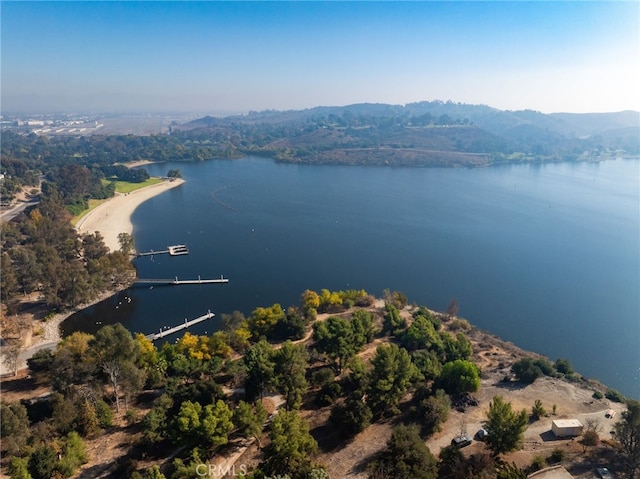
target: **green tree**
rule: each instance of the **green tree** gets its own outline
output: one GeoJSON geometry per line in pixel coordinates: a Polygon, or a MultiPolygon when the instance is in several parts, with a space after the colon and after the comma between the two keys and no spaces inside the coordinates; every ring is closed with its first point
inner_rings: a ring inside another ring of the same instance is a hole
{"type": "Polygon", "coordinates": [[[28,458],[26,457],[12,456],[10,462],[8,469],[9,476],[13,479],[33,479],[28,469],[28,458]]]}
{"type": "Polygon", "coordinates": [[[573,368],[569,360],[564,358],[560,358],[558,359],[557,359],[554,365],[555,369],[560,373],[567,375],[569,375],[573,373],[573,368]]]}
{"type": "Polygon", "coordinates": [[[213,404],[209,404],[204,407],[202,411],[201,424],[201,437],[205,444],[215,448],[228,443],[228,434],[232,431],[233,427],[232,419],[233,413],[224,401],[219,399],[213,404]]]}
{"type": "Polygon", "coordinates": [[[372,362],[373,369],[369,372],[369,386],[366,401],[376,415],[382,415],[387,412],[398,413],[398,404],[418,374],[417,370],[413,364],[407,351],[394,344],[378,346],[372,362]]]}
{"type": "Polygon", "coordinates": [[[245,389],[245,393],[248,400],[252,401],[258,398],[262,399],[265,390],[269,388],[274,382],[274,351],[271,345],[262,339],[261,341],[248,349],[243,356],[243,361],[246,368],[245,389]]]}
{"type": "Polygon", "coordinates": [[[99,330],[89,344],[92,356],[96,358],[96,362],[99,366],[108,376],[112,387],[117,411],[120,412],[120,401],[119,401],[121,382],[123,371],[127,368],[135,368],[139,353],[139,343],[134,340],[130,332],[120,324],[105,326],[99,330]]]}
{"type": "Polygon", "coordinates": [[[36,447],[34,451],[29,458],[28,463],[28,470],[33,479],[51,479],[56,466],[58,462],[58,458],[55,449],[47,445],[43,444],[36,447]]]}
{"type": "Polygon", "coordinates": [[[320,305],[320,297],[315,291],[309,290],[305,290],[301,296],[301,307],[306,317],[310,318],[315,319],[318,309],[320,305]]]}
{"type": "Polygon", "coordinates": [[[394,335],[398,335],[406,328],[407,324],[405,319],[401,317],[399,312],[397,308],[392,304],[385,304],[385,312],[383,318],[383,333],[388,334],[394,335]]]}
{"type": "Polygon", "coordinates": [[[76,427],[79,433],[86,437],[90,437],[96,434],[100,428],[98,417],[94,405],[87,399],[81,400],[76,420],[76,427]]]}
{"type": "Polygon", "coordinates": [[[466,479],[469,475],[469,469],[467,465],[465,457],[459,448],[453,445],[449,445],[442,448],[439,455],[438,468],[438,477],[450,479],[466,479]]]}
{"type": "Polygon", "coordinates": [[[418,370],[423,380],[431,380],[437,378],[441,374],[443,366],[439,359],[437,354],[433,351],[419,350],[411,353],[412,361],[418,370]]]}
{"type": "Polygon", "coordinates": [[[437,352],[443,351],[443,344],[441,339],[432,322],[424,316],[417,316],[401,337],[401,342],[404,347],[411,351],[419,349],[435,350],[437,352]]]}
{"type": "Polygon", "coordinates": [[[91,357],[89,343],[94,337],[90,334],[79,332],[74,332],[60,342],[54,354],[52,363],[50,368],[53,388],[58,391],[65,393],[69,392],[72,386],[90,383],[93,379],[96,368],[95,358],[91,357]]]}
{"type": "Polygon", "coordinates": [[[472,344],[466,336],[461,333],[457,333],[455,338],[448,333],[441,333],[442,342],[444,347],[444,353],[447,362],[454,361],[459,359],[466,360],[472,356],[473,352],[472,344]]]}
{"type": "Polygon", "coordinates": [[[308,386],[306,376],[307,363],[309,355],[304,345],[295,345],[289,341],[286,341],[279,350],[276,351],[274,356],[274,376],[276,386],[284,396],[285,403],[285,407],[288,411],[299,408],[308,386]]]}
{"type": "Polygon", "coordinates": [[[394,428],[392,435],[387,444],[387,448],[369,466],[369,478],[374,479],[379,479],[392,477],[396,479],[436,479],[438,475],[436,459],[424,443],[419,434],[419,429],[417,425],[406,426],[400,425],[394,428]]]}
{"type": "Polygon", "coordinates": [[[86,260],[94,260],[99,259],[109,253],[108,247],[104,243],[104,238],[100,232],[97,231],[93,234],[84,234],[82,237],[82,243],[83,255],[86,260]]]}
{"type": "Polygon", "coordinates": [[[191,453],[191,457],[186,464],[181,458],[176,458],[173,462],[174,471],[170,479],[197,479],[202,478],[202,467],[203,461],[200,457],[198,450],[198,448],[194,448],[191,453]]]}
{"type": "Polygon", "coordinates": [[[338,374],[340,373],[350,358],[354,356],[359,349],[354,339],[353,329],[349,320],[335,316],[331,316],[327,320],[314,323],[313,328],[313,338],[315,342],[314,346],[317,351],[325,354],[332,361],[332,365],[338,374]]]}
{"type": "Polygon", "coordinates": [[[342,309],[342,305],[343,301],[341,296],[336,292],[332,292],[326,289],[322,289],[320,293],[320,302],[319,311],[324,312],[336,312],[342,309]]]}
{"type": "MultiPolygon", "coordinates": [[[[12,304],[19,290],[19,285],[14,265],[8,253],[4,252],[0,255],[0,269],[2,273],[0,276],[0,298],[3,304],[8,306],[12,304]]],[[[4,232],[4,223],[3,225],[3,234],[4,232]]]]}
{"type": "Polygon", "coordinates": [[[267,475],[282,474],[288,474],[293,479],[302,479],[307,477],[313,468],[312,456],[317,450],[317,441],[310,435],[308,423],[295,411],[280,411],[274,418],[271,424],[271,442],[264,450],[264,462],[259,466],[267,475]]]}
{"type": "Polygon", "coordinates": [[[72,431],[66,437],[62,452],[62,458],[57,467],[63,477],[71,477],[81,465],[86,463],[88,459],[84,444],[77,432],[72,431]]]}
{"type": "Polygon", "coordinates": [[[538,365],[536,365],[533,359],[527,357],[519,360],[513,364],[511,369],[514,374],[519,381],[529,384],[533,383],[535,380],[543,375],[543,372],[538,365]]]}
{"type": "Polygon", "coordinates": [[[144,479],[166,479],[166,476],[160,471],[159,466],[155,465],[148,469],[147,469],[145,474],[144,479]]]}
{"type": "Polygon", "coordinates": [[[371,410],[358,394],[352,394],[341,404],[336,404],[331,411],[331,420],[342,432],[347,437],[353,436],[365,430],[370,425],[373,415],[371,410]]]}
{"type": "Polygon", "coordinates": [[[487,420],[483,422],[483,427],[487,430],[488,434],[486,440],[489,447],[495,455],[512,451],[518,449],[522,443],[523,439],[523,435],[527,425],[528,420],[526,410],[522,410],[518,412],[512,410],[511,403],[505,402],[501,396],[495,396],[490,403],[487,415],[487,420]]]}
{"type": "Polygon", "coordinates": [[[247,438],[250,437],[254,437],[258,442],[260,448],[261,446],[260,437],[262,433],[265,422],[267,418],[267,413],[261,401],[257,401],[253,404],[241,400],[234,412],[233,420],[242,435],[247,438]]]}
{"type": "Polygon", "coordinates": [[[376,333],[375,320],[376,319],[374,314],[363,309],[354,310],[351,320],[351,326],[353,333],[353,338],[357,348],[360,349],[364,346],[372,341],[376,333]]]}
{"type": "Polygon", "coordinates": [[[622,413],[621,418],[614,426],[613,435],[620,448],[620,456],[626,470],[628,479],[632,479],[636,477],[636,473],[640,468],[640,401],[630,400],[627,403],[627,410],[622,413]]]}
{"type": "Polygon", "coordinates": [[[439,431],[441,425],[447,421],[451,407],[451,401],[448,395],[441,389],[436,390],[434,395],[424,394],[428,389],[419,387],[413,397],[417,402],[416,410],[418,421],[422,426],[422,430],[424,434],[429,435],[439,431]]]}
{"type": "Polygon", "coordinates": [[[30,435],[29,428],[29,420],[25,406],[19,402],[7,403],[2,402],[0,405],[0,430],[2,434],[2,441],[0,444],[3,450],[11,454],[19,453],[26,445],[30,435]]]}
{"type": "Polygon", "coordinates": [[[201,421],[202,407],[199,402],[186,401],[181,404],[177,417],[175,419],[175,427],[177,431],[177,439],[187,442],[192,442],[198,437],[198,433],[201,427],[201,421]]]}
{"type": "Polygon", "coordinates": [[[497,479],[527,479],[528,476],[525,470],[521,469],[514,463],[500,463],[497,468],[497,479]]]}
{"type": "Polygon", "coordinates": [[[180,169],[170,169],[167,174],[167,177],[170,178],[182,178],[182,173],[180,169]]]}
{"type": "Polygon", "coordinates": [[[132,397],[143,389],[146,379],[146,373],[144,369],[140,368],[132,361],[126,361],[122,363],[120,373],[120,382],[124,395],[125,407],[125,411],[128,411],[130,402],[132,397]]]}
{"type": "Polygon", "coordinates": [[[546,411],[542,404],[542,400],[536,399],[533,406],[532,407],[532,411],[531,415],[534,420],[538,420],[546,414],[546,411]]]}
{"type": "Polygon", "coordinates": [[[437,388],[441,388],[450,395],[477,391],[480,386],[480,373],[479,369],[474,363],[464,360],[459,359],[445,364],[439,377],[436,381],[437,388]]]}
{"type": "Polygon", "coordinates": [[[256,308],[248,319],[248,323],[249,329],[254,339],[258,340],[262,338],[268,338],[278,323],[279,322],[285,319],[285,313],[280,304],[273,304],[272,306],[267,308],[261,307],[256,308]]]}
{"type": "Polygon", "coordinates": [[[132,236],[129,233],[123,232],[118,234],[118,241],[120,248],[120,252],[121,252],[127,255],[134,253],[134,241],[132,236]]]}

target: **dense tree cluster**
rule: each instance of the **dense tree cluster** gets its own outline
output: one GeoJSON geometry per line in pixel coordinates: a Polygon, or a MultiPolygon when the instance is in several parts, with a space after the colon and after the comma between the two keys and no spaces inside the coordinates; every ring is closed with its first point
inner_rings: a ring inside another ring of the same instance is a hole
{"type": "MultiPolygon", "coordinates": [[[[83,443],[124,420],[139,423],[142,434],[139,445],[149,459],[161,459],[176,450],[177,458],[143,472],[120,463],[121,476],[137,479],[199,477],[198,467],[238,438],[256,440],[261,449],[261,462],[247,474],[247,478],[288,477],[292,479],[329,478],[315,458],[319,447],[300,408],[330,407],[329,424],[341,441],[363,432],[373,421],[399,420],[385,449],[367,465],[368,477],[448,477],[455,478],[478,477],[523,478],[523,470],[500,461],[499,455],[519,448],[529,418],[526,411],[515,411],[502,397],[493,397],[485,421],[487,452],[464,456],[454,445],[441,450],[438,461],[424,444],[424,438],[436,433],[447,420],[454,398],[478,390],[479,370],[469,359],[472,349],[465,335],[444,333],[444,324],[452,325],[454,319],[416,307],[409,309],[388,303],[384,310],[356,308],[317,318],[312,328],[305,324],[306,341],[270,343],[265,339],[288,315],[279,305],[258,309],[247,318],[240,312],[222,316],[221,330],[209,335],[185,334],[176,341],[158,347],[142,334],[132,336],[122,325],[106,326],[93,335],[77,332],[64,339],[55,351],[41,351],[28,362],[33,375],[52,384],[52,396],[30,404],[1,403],[2,450],[11,456],[8,471],[11,477],[68,477],[87,459],[83,443]],[[135,413],[142,390],[156,390],[154,402],[142,418],[135,413]],[[365,360],[358,354],[376,338],[380,342],[365,360]],[[269,416],[273,399],[282,403],[276,414],[269,416]],[[395,339],[384,336],[384,325],[394,332],[395,339]]],[[[638,403],[631,402],[614,432],[621,456],[631,478],[638,467],[638,403]]],[[[307,318],[306,310],[320,308],[321,298],[341,297],[329,291],[318,294],[306,290],[295,310],[307,318]]],[[[540,413],[541,401],[531,409],[540,413]]]]}
{"type": "MultiPolygon", "coordinates": [[[[0,184],[3,202],[9,200],[21,186],[37,186],[39,176],[43,175],[49,180],[60,186],[69,178],[80,187],[79,179],[90,180],[89,184],[85,184],[87,192],[94,194],[102,190],[98,179],[116,177],[123,181],[139,182],[149,178],[146,170],[140,168],[130,169],[116,163],[127,163],[139,160],[151,159],[157,161],[186,161],[238,157],[237,148],[223,138],[214,139],[214,135],[210,135],[206,142],[194,139],[188,134],[139,136],[133,135],[119,135],[105,136],[95,135],[83,137],[69,136],[41,136],[33,134],[23,135],[8,131],[3,131],[1,150],[2,158],[2,172],[6,177],[0,184]]],[[[103,196],[91,196],[98,199],[103,196]]]]}
{"type": "Polygon", "coordinates": [[[20,295],[38,292],[49,307],[62,309],[75,306],[90,300],[106,289],[128,285],[133,276],[133,268],[127,255],[119,251],[109,253],[99,233],[86,234],[79,238],[70,223],[70,217],[59,195],[54,191],[44,197],[38,207],[19,220],[3,224],[2,251],[2,274],[0,278],[3,304],[11,310],[20,295]]]}
{"type": "Polygon", "coordinates": [[[524,357],[513,364],[511,370],[517,380],[529,384],[533,383],[537,379],[543,376],[559,377],[563,376],[573,377],[573,370],[569,361],[565,359],[559,359],[553,364],[544,358],[538,358],[524,357]]]}

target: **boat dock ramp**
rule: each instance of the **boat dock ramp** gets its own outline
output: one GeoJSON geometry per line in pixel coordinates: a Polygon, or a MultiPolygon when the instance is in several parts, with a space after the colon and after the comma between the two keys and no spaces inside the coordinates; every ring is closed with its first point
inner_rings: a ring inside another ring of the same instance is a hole
{"type": "Polygon", "coordinates": [[[158,254],[168,254],[172,256],[186,255],[190,253],[186,245],[182,244],[180,245],[176,245],[168,246],[166,250],[156,251],[152,250],[148,252],[139,253],[136,255],[137,257],[146,256],[152,256],[158,254]]]}
{"type": "Polygon", "coordinates": [[[161,328],[158,333],[154,333],[146,335],[146,338],[154,341],[175,333],[183,329],[186,329],[191,326],[211,318],[215,316],[210,310],[204,315],[199,317],[192,320],[185,319],[184,323],[178,325],[164,330],[161,328]]]}
{"type": "Polygon", "coordinates": [[[202,279],[199,275],[197,279],[179,280],[177,276],[172,279],[139,279],[135,280],[136,284],[163,285],[176,285],[199,284],[207,284],[224,283],[228,283],[229,279],[222,276],[218,279],[202,279]]]}

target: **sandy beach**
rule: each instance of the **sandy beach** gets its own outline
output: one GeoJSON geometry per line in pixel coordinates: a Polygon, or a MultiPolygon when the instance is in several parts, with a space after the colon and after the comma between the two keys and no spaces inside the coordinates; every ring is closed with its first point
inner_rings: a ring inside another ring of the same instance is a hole
{"type": "Polygon", "coordinates": [[[137,207],[147,200],[168,190],[184,184],[184,179],[176,179],[172,181],[167,180],[161,183],[140,189],[127,194],[118,194],[90,212],[79,221],[76,226],[77,233],[93,233],[98,230],[104,238],[105,245],[112,251],[119,250],[118,234],[125,232],[131,234],[133,230],[133,226],[131,222],[131,217],[137,207]]]}

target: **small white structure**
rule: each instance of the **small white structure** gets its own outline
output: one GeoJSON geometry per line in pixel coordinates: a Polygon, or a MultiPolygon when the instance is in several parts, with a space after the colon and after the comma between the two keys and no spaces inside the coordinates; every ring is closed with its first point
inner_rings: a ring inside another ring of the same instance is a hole
{"type": "Polygon", "coordinates": [[[581,435],[583,432],[583,425],[579,420],[575,419],[562,419],[558,420],[552,420],[552,431],[556,437],[572,437],[581,435]]]}

